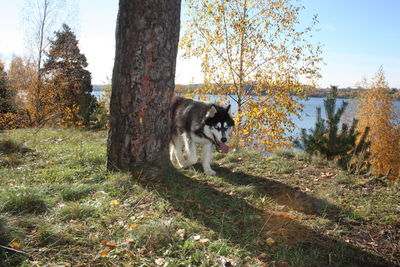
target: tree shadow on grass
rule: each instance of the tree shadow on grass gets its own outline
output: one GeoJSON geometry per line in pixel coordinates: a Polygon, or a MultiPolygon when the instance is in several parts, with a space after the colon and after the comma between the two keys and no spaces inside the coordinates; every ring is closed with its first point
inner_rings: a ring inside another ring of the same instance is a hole
{"type": "Polygon", "coordinates": [[[285,206],[293,210],[309,215],[318,216],[322,216],[334,222],[340,222],[343,216],[348,214],[336,206],[331,204],[326,201],[307,194],[299,189],[280,182],[261,177],[254,176],[246,173],[238,172],[233,173],[229,169],[221,167],[215,168],[223,180],[236,186],[245,186],[252,185],[258,193],[274,200],[277,204],[285,206]]]}
{"type": "MultiPolygon", "coordinates": [[[[216,233],[219,238],[226,239],[245,250],[251,252],[252,256],[262,261],[261,255],[269,254],[274,255],[264,261],[284,259],[293,265],[318,266],[332,264],[339,266],[388,266],[392,265],[381,257],[363,251],[346,243],[326,237],[290,218],[279,216],[268,210],[262,210],[251,205],[246,199],[220,191],[207,180],[203,180],[193,177],[189,177],[174,169],[168,169],[149,179],[140,179],[137,183],[153,188],[178,211],[191,220],[195,220],[216,233]],[[277,242],[272,247],[264,242],[268,237],[273,237],[277,242]]],[[[312,215],[320,215],[328,210],[332,210],[330,217],[335,219],[334,215],[342,213],[339,208],[314,197],[309,196],[299,191],[281,183],[243,173],[232,173],[228,170],[223,168],[216,168],[217,172],[221,174],[222,179],[236,185],[255,185],[259,190],[283,205],[287,205],[291,208],[312,215]],[[294,199],[300,199],[300,201],[291,201],[294,199]]]]}

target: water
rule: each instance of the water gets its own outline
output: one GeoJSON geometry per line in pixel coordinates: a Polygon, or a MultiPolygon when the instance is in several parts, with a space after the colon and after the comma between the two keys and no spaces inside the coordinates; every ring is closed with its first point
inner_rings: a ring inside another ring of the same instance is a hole
{"type": "MultiPolygon", "coordinates": [[[[322,118],[326,118],[324,108],[323,102],[323,98],[312,97],[306,100],[299,101],[303,106],[303,110],[300,115],[300,119],[295,116],[292,116],[292,119],[296,126],[294,132],[288,134],[294,137],[300,136],[299,135],[301,128],[309,129],[315,127],[316,117],[316,108],[321,106],[321,112],[322,118]]],[[[343,117],[343,121],[351,123],[355,113],[355,108],[356,104],[354,99],[344,99],[338,98],[336,104],[337,109],[341,105],[342,101],[348,101],[349,104],[343,117]]],[[[231,106],[231,110],[233,113],[237,112],[237,103],[231,100],[230,102],[231,106]]],[[[98,99],[103,93],[103,91],[93,91],[93,95],[95,95],[98,99]]],[[[400,112],[400,101],[396,101],[395,104],[400,112]]],[[[216,101],[217,97],[209,95],[211,101],[216,101]]]]}

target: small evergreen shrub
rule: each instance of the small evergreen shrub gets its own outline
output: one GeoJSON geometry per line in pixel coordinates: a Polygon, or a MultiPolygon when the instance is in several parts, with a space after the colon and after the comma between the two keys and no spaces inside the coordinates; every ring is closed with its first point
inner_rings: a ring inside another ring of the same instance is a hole
{"type": "Polygon", "coordinates": [[[329,160],[338,159],[339,164],[343,167],[348,167],[350,160],[356,158],[360,152],[364,150],[369,145],[365,140],[368,133],[368,129],[366,129],[358,143],[356,141],[360,133],[356,131],[357,124],[357,120],[353,119],[351,126],[345,123],[340,124],[341,118],[345,111],[349,102],[343,101],[340,107],[336,110],[337,90],[337,86],[331,86],[331,91],[324,101],[324,105],[327,119],[323,119],[321,115],[321,108],[317,106],[317,120],[314,128],[309,130],[309,134],[305,128],[301,129],[301,140],[296,140],[295,144],[311,155],[318,154],[322,155],[325,159],[329,160]]]}

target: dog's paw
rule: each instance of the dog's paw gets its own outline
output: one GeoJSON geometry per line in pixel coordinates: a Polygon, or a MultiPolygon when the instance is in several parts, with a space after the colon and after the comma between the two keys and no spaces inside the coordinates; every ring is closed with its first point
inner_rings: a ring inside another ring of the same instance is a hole
{"type": "Polygon", "coordinates": [[[177,161],[177,166],[181,169],[187,168],[187,167],[191,166],[191,164],[185,160],[183,161],[177,161]]]}
{"type": "Polygon", "coordinates": [[[203,171],[206,173],[204,174],[211,175],[216,175],[216,172],[214,170],[211,169],[203,171]]]}

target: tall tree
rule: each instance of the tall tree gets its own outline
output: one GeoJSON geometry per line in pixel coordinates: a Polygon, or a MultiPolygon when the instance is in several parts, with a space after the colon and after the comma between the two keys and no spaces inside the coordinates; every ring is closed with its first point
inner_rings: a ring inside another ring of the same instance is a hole
{"type": "Polygon", "coordinates": [[[15,91],[10,85],[9,78],[4,68],[4,64],[0,60],[0,130],[7,129],[12,129],[18,127],[18,123],[15,121],[18,117],[17,111],[15,103],[15,91]]]}
{"type": "Polygon", "coordinates": [[[393,179],[399,177],[400,167],[400,115],[395,105],[386,80],[382,65],[378,70],[369,89],[362,94],[359,99],[358,112],[356,117],[359,121],[358,128],[362,130],[369,126],[370,132],[367,139],[371,142],[370,153],[371,153],[370,162],[374,175],[386,175],[389,171],[389,176],[393,179]]]}
{"type": "Polygon", "coordinates": [[[170,128],[171,124],[170,105],[173,94],[177,51],[180,23],[180,0],[150,0],[146,1],[134,0],[120,0],[116,34],[116,51],[112,82],[112,91],[110,109],[110,125],[107,156],[108,156],[107,165],[108,169],[118,169],[129,170],[134,163],[145,162],[166,161],[168,157],[168,146],[170,138],[170,128]]]}
{"type": "Polygon", "coordinates": [[[92,90],[91,75],[89,71],[85,69],[88,65],[86,57],[80,51],[77,38],[68,25],[63,24],[61,31],[55,32],[55,39],[51,41],[49,51],[43,69],[44,73],[53,96],[54,96],[52,113],[60,115],[64,124],[78,125],[81,123],[89,124],[89,117],[95,98],[91,94],[92,90]]]}
{"type": "Polygon", "coordinates": [[[263,0],[233,0],[229,1],[219,0],[188,0],[189,19],[186,31],[180,44],[185,50],[184,57],[196,56],[201,60],[206,85],[193,93],[198,94],[217,94],[222,97],[227,96],[238,105],[238,113],[236,119],[236,133],[241,140],[242,144],[252,144],[260,147],[264,150],[270,150],[281,144],[288,143],[286,131],[293,129],[294,125],[289,117],[293,114],[299,115],[301,108],[293,94],[303,96],[306,87],[301,82],[312,84],[320,77],[318,64],[321,60],[321,49],[319,45],[313,44],[310,37],[317,20],[313,19],[310,26],[303,29],[299,24],[299,13],[302,7],[297,5],[296,1],[288,0],[269,1],[263,0]]]}
{"type": "Polygon", "coordinates": [[[13,102],[14,93],[11,89],[9,85],[7,73],[5,72],[4,63],[0,61],[0,114],[2,114],[14,111],[14,107],[13,102]]]}
{"type": "Polygon", "coordinates": [[[34,126],[34,121],[30,114],[35,114],[35,99],[34,92],[36,88],[36,70],[37,72],[36,64],[31,60],[16,56],[11,60],[10,66],[8,70],[9,82],[9,86],[15,91],[16,95],[16,103],[19,108],[24,111],[27,116],[28,114],[27,125],[24,126],[34,126]]]}
{"type": "Polygon", "coordinates": [[[43,80],[43,73],[42,66],[44,59],[45,53],[50,43],[51,35],[61,19],[60,13],[61,13],[63,1],[61,0],[27,0],[27,7],[25,10],[25,19],[28,42],[31,48],[32,56],[36,64],[36,80],[34,85],[30,91],[30,97],[32,102],[33,108],[30,115],[33,121],[35,126],[40,126],[48,119],[43,115],[48,113],[45,110],[47,105],[46,100],[47,94],[43,80]]]}

